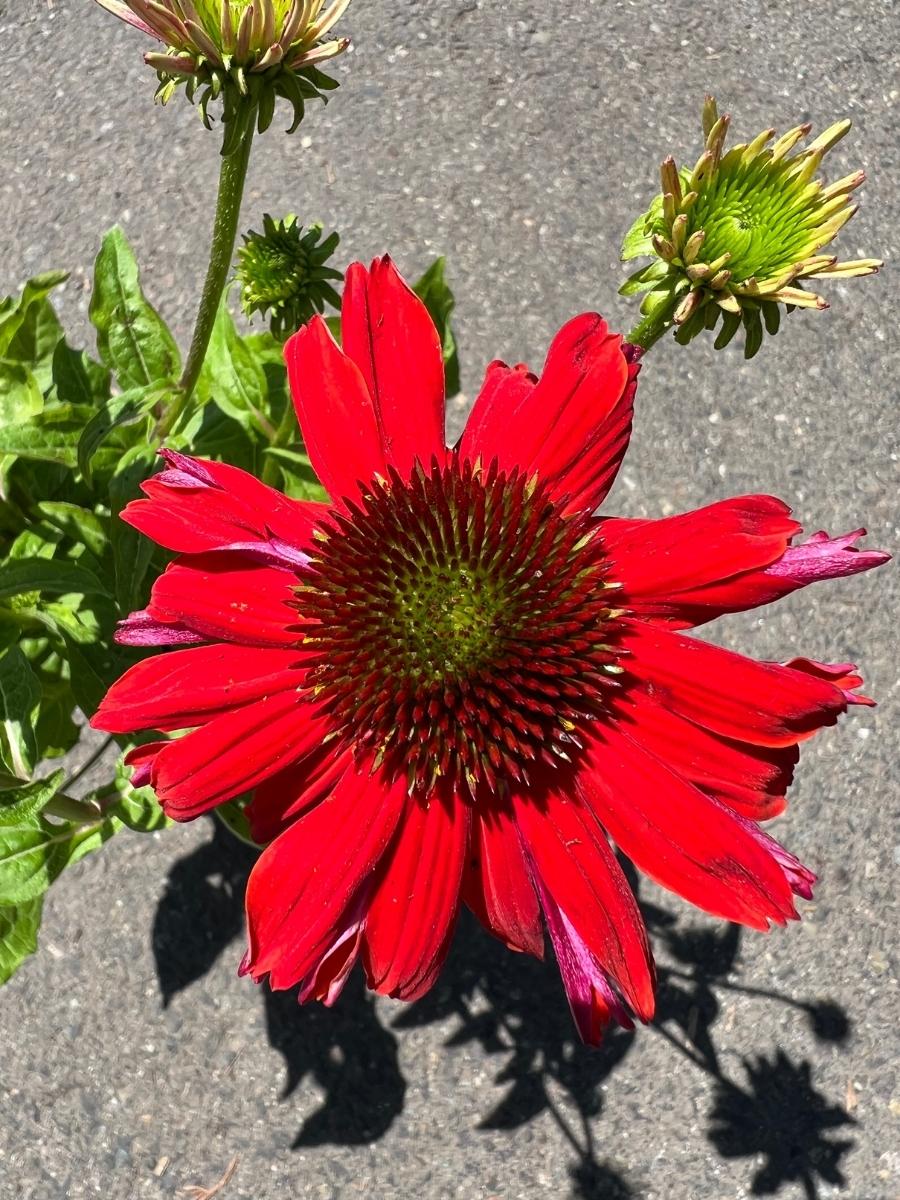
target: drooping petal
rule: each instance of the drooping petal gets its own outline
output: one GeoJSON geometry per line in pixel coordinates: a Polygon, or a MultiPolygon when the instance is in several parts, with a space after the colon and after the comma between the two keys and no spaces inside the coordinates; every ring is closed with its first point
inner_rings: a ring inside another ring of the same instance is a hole
{"type": "Polygon", "coordinates": [[[847,705],[858,705],[868,707],[875,707],[875,701],[867,696],[857,693],[856,689],[862,686],[863,680],[854,663],[825,663],[803,657],[790,660],[784,664],[787,668],[808,674],[816,678],[828,681],[841,691],[847,705]]]}
{"type": "Polygon", "coordinates": [[[542,958],[544,940],[538,900],[515,825],[506,811],[498,807],[485,806],[474,814],[469,857],[463,882],[463,899],[487,929],[512,949],[542,958]]]}
{"type": "Polygon", "coordinates": [[[328,1007],[336,1002],[359,956],[366,916],[370,888],[363,884],[359,889],[354,900],[342,916],[333,940],[319,960],[300,983],[299,999],[302,1004],[316,999],[328,1007]]]}
{"type": "Polygon", "coordinates": [[[469,839],[470,807],[455,797],[445,799],[433,794],[426,802],[415,796],[408,798],[395,841],[374,886],[363,937],[363,959],[370,989],[404,1000],[414,1000],[429,991],[441,967],[458,912],[461,880],[469,839]]]}
{"type": "MultiPolygon", "coordinates": [[[[791,536],[801,528],[790,516],[790,508],[772,496],[756,495],[731,498],[685,514],[654,520],[603,519],[600,524],[600,535],[610,558],[610,577],[622,585],[623,604],[644,616],[661,616],[678,626],[694,623],[691,619],[694,607],[704,609],[705,589],[716,589],[723,582],[748,571],[768,566],[784,554],[791,536]]],[[[702,619],[711,619],[721,611],[712,606],[702,619]]]]}
{"type": "Polygon", "coordinates": [[[336,343],[323,319],[317,315],[289,339],[284,348],[292,397],[311,462],[318,477],[336,504],[346,497],[357,497],[359,484],[368,485],[376,475],[387,477],[387,461],[372,399],[360,369],[336,343]]]}
{"type": "Polygon", "coordinates": [[[541,378],[534,385],[520,367],[514,371],[492,363],[459,446],[464,459],[488,464],[495,459],[505,471],[517,467],[526,474],[537,473],[559,498],[567,497],[563,511],[568,513],[596,509],[610,489],[630,434],[633,399],[639,365],[634,347],[623,348],[621,337],[611,333],[602,318],[592,312],[573,319],[559,333],[550,347],[541,378]]]}
{"type": "Polygon", "coordinates": [[[879,551],[859,551],[854,544],[866,531],[860,529],[835,540],[820,532],[795,547],[788,543],[801,527],[788,518],[789,510],[782,502],[768,496],[747,496],[720,502],[693,512],[656,521],[608,519],[602,522],[602,536],[611,556],[611,575],[623,585],[623,601],[642,615],[660,618],[677,628],[700,624],[725,613],[741,611],[769,603],[811,583],[854,574],[882,565],[891,557],[879,551]]]}
{"type": "Polygon", "coordinates": [[[217,805],[255,787],[266,778],[307,754],[320,742],[328,731],[313,703],[294,689],[278,692],[220,716],[190,733],[167,744],[157,756],[152,769],[152,784],[165,811],[176,820],[190,820],[217,805]]]}
{"type": "Polygon", "coordinates": [[[246,969],[257,982],[267,975],[273,989],[289,988],[315,970],[349,924],[347,918],[360,888],[366,883],[390,844],[407,799],[402,783],[386,787],[365,762],[349,769],[330,797],[291,825],[263,853],[251,873],[246,895],[249,941],[246,969]]]}
{"type": "Polygon", "coordinates": [[[131,782],[133,787],[138,788],[148,785],[151,780],[153,763],[161,749],[168,745],[168,741],[155,741],[135,747],[126,753],[124,757],[124,763],[132,769],[131,782]]]}
{"type": "Polygon", "coordinates": [[[621,621],[619,642],[626,655],[620,662],[657,703],[720,736],[760,746],[788,746],[806,738],[818,729],[834,724],[846,707],[846,700],[840,688],[828,680],[774,663],[763,663],[647,622],[621,621]]]}
{"type": "Polygon", "coordinates": [[[746,830],[746,822],[684,779],[639,744],[640,728],[631,735],[612,722],[599,723],[578,772],[578,787],[582,797],[622,851],[649,877],[707,912],[763,931],[771,921],[780,924],[795,915],[791,887],[776,859],[746,830]]]}
{"type": "Polygon", "coordinates": [[[439,335],[425,306],[399,274],[389,256],[375,259],[368,271],[360,262],[352,264],[346,274],[341,313],[342,343],[344,351],[358,367],[366,383],[373,404],[385,462],[394,467],[402,477],[407,479],[416,460],[428,467],[433,457],[443,462],[445,449],[444,426],[445,391],[443,357],[439,335]]]}
{"type": "Polygon", "coordinates": [[[309,544],[314,528],[327,510],[325,505],[291,500],[237,467],[193,458],[165,449],[161,451],[168,467],[141,485],[147,498],[130,502],[120,517],[164,547],[180,553],[196,554],[211,550],[265,551],[275,560],[297,563],[300,550],[309,544]]]}
{"type": "Polygon", "coordinates": [[[649,1020],[654,1011],[654,970],[644,924],[627,881],[608,844],[605,834],[592,815],[574,795],[558,796],[549,793],[545,796],[515,795],[513,801],[515,819],[534,872],[603,970],[613,979],[619,992],[640,1020],[649,1020]]]}
{"type": "Polygon", "coordinates": [[[674,712],[669,706],[660,704],[638,686],[624,689],[615,706],[616,719],[648,750],[689,781],[745,816],[758,820],[773,818],[785,809],[785,792],[792,781],[794,769],[799,757],[799,747],[795,744],[784,746],[760,746],[717,735],[674,712]]]}
{"type": "Polygon", "coordinates": [[[297,668],[297,651],[219,644],[181,650],[147,659],[132,667],[111,687],[91,721],[93,727],[111,733],[123,733],[146,729],[169,731],[200,725],[225,712],[276,692],[297,687],[304,678],[297,668]]]}
{"type": "Polygon", "coordinates": [[[259,646],[297,646],[301,639],[296,627],[298,619],[294,598],[297,579],[292,572],[267,566],[253,566],[227,554],[209,553],[179,559],[172,563],[154,583],[147,612],[154,621],[183,628],[209,640],[224,640],[259,646]]]}
{"type": "Polygon", "coordinates": [[[617,995],[609,977],[572,924],[537,875],[536,884],[541,897],[541,902],[570,1009],[581,1039],[588,1045],[598,1045],[612,1019],[628,1030],[634,1027],[627,1010],[617,995]]]}
{"type": "Polygon", "coordinates": [[[350,766],[352,755],[351,750],[326,742],[312,748],[309,754],[283,770],[272,775],[259,784],[245,810],[253,840],[262,846],[275,839],[297,818],[329,795],[350,766]]]}

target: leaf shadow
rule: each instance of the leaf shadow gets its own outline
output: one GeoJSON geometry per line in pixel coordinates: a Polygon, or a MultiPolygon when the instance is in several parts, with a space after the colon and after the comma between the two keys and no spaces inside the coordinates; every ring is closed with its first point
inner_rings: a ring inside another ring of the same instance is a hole
{"type": "MultiPolygon", "coordinates": [[[[503,950],[464,912],[445,968],[432,991],[386,1024],[356,971],[336,1007],[299,1006],[296,993],[263,991],[268,1041],[285,1058],[286,1080],[282,1098],[287,1101],[309,1077],[325,1094],[324,1102],[303,1123],[291,1147],[370,1144],[383,1136],[403,1110],[407,1085],[399,1065],[398,1034],[433,1024],[449,1025],[448,1049],[475,1044],[498,1064],[493,1083],[502,1091],[476,1123],[481,1130],[514,1131],[546,1113],[571,1147],[571,1200],[635,1200],[645,1190],[597,1152],[607,1084],[634,1045],[635,1033],[612,1027],[598,1049],[587,1049],[578,1041],[554,965],[503,950]]],[[[772,1195],[791,1184],[816,1200],[820,1179],[835,1188],[845,1185],[840,1162],[855,1143],[835,1132],[856,1122],[816,1088],[810,1061],[795,1061],[782,1049],[741,1060],[742,1077],[727,1073],[715,1037],[724,995],[736,993],[787,1006],[803,1016],[817,1040],[840,1044],[852,1035],[848,1014],[834,1001],[798,999],[787,994],[743,984],[737,972],[742,932],[731,924],[712,929],[683,926],[671,913],[651,903],[641,904],[653,942],[662,952],[655,1032],[714,1084],[707,1137],[724,1160],[751,1159],[753,1195],[772,1195]]],[[[153,945],[163,1005],[200,979],[244,932],[243,893],[256,855],[215,821],[212,839],[173,864],[153,924],[153,945]]],[[[639,883],[629,865],[625,865],[635,890],[639,883]]]]}

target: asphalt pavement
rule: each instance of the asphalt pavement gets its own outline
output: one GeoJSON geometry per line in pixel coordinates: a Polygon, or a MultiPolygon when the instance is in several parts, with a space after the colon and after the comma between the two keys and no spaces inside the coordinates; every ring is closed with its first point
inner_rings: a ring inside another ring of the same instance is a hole
{"type": "MultiPolygon", "coordinates": [[[[0,995],[0,1196],[5,1200],[157,1199],[193,1185],[211,1188],[237,1156],[221,1200],[404,1198],[421,1200],[735,1200],[753,1196],[896,1200],[900,1195],[900,1072],[898,1068],[898,577],[896,567],[800,593],[771,609],[718,622],[709,636],[761,657],[859,661],[878,709],[860,709],[806,748],[790,808],[776,832],[822,879],[801,923],[767,936],[722,927],[646,885],[641,886],[661,964],[660,1016],[654,1027],[613,1035],[599,1052],[577,1045],[555,969],[508,954],[466,922],[435,993],[410,1008],[349,989],[333,1011],[300,1007],[238,978],[247,856],[206,820],[149,837],[125,834],[64,876],[48,899],[40,952],[0,995]]],[[[356,46],[338,67],[343,88],[290,139],[275,125],[259,144],[250,172],[244,227],[291,210],[341,231],[343,261],[390,251],[410,276],[444,252],[457,298],[464,395],[472,396],[484,365],[495,356],[539,364],[553,331],[573,312],[595,307],[624,330],[634,311],[617,293],[619,239],[653,191],[660,157],[696,151],[702,94],[714,90],[739,134],[849,115],[855,128],[831,157],[833,177],[865,168],[862,210],[839,239],[843,257],[878,255],[889,261],[881,276],[832,285],[830,312],[795,315],[750,364],[735,346],[717,355],[708,342],[657,345],[642,375],[633,445],[606,511],[653,517],[753,490],[782,495],[810,530],[869,527],[871,544],[897,552],[900,199],[898,19],[891,0],[732,0],[731,4],[513,0],[354,0],[344,22],[356,46]]],[[[119,220],[137,247],[147,289],[184,342],[202,278],[219,146],[185,101],[155,110],[140,37],[87,0],[0,0],[0,292],[51,266],[73,271],[61,305],[72,336],[87,341],[88,274],[103,229],[119,220]]]]}

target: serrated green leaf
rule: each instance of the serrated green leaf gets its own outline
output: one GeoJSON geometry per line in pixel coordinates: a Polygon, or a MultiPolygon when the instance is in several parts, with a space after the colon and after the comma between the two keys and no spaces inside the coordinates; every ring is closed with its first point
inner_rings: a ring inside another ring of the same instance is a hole
{"type": "Polygon", "coordinates": [[[0,425],[0,454],[8,454],[27,459],[58,464],[73,470],[77,464],[77,443],[82,430],[93,414],[93,410],[81,405],[61,404],[44,410],[27,423],[19,425],[0,425]]]}
{"type": "Polygon", "coordinates": [[[32,371],[25,364],[0,359],[0,427],[26,423],[41,412],[44,403],[42,391],[32,371]]]}
{"type": "Polygon", "coordinates": [[[31,901],[12,907],[0,908],[0,984],[6,984],[19,968],[25,959],[37,950],[37,937],[41,922],[43,899],[39,897],[31,901]]]}
{"type": "Polygon", "coordinates": [[[65,776],[64,770],[58,770],[51,775],[18,788],[0,791],[0,826],[13,826],[31,823],[33,818],[41,813],[59,789],[65,776]]]}
{"type": "Polygon", "coordinates": [[[32,591],[62,595],[70,594],[95,595],[111,598],[111,592],[91,571],[77,563],[62,559],[35,558],[15,558],[0,566],[0,598],[27,593],[32,591]]]}
{"type": "Polygon", "coordinates": [[[180,371],[180,355],[175,341],[162,319],[146,298],[141,288],[138,264],[122,229],[114,226],[105,236],[95,264],[94,287],[89,310],[90,318],[97,331],[98,352],[105,365],[111,369],[123,391],[177,378],[180,371]]]}
{"type": "Polygon", "coordinates": [[[28,661],[18,646],[11,646],[0,655],[0,761],[14,778],[29,780],[38,762],[38,747],[35,729],[41,697],[40,684],[28,661]]]}
{"type": "Polygon", "coordinates": [[[439,256],[412,288],[424,303],[438,331],[441,340],[445,369],[446,393],[448,397],[456,396],[460,389],[460,377],[457,345],[450,321],[455,305],[455,298],[445,278],[446,259],[439,256]]]}
{"type": "Polygon", "coordinates": [[[91,461],[95,453],[113,430],[131,424],[137,424],[166,394],[166,389],[153,385],[147,387],[134,389],[111,398],[103,403],[99,409],[85,426],[78,441],[77,452],[78,466],[86,480],[90,482],[91,461]]]}

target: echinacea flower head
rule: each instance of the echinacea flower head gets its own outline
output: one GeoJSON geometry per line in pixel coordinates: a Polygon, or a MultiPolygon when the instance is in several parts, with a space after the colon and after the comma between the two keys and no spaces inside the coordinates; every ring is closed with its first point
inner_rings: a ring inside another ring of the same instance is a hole
{"type": "Polygon", "coordinates": [[[797,541],[800,528],[782,502],[765,495],[743,496],[659,521],[596,516],[628,447],[639,354],[590,312],[569,322],[553,340],[541,376],[493,361],[461,439],[449,449],[444,437],[444,375],[440,337],[423,305],[386,258],[347,272],[340,347],[317,315],[285,345],[290,383],[307,450],[330,502],[291,501],[237,468],[164,451],[165,467],[125,511],[125,520],[178,555],[154,584],[148,608],[121,623],[120,642],[166,650],[132,667],[109,691],[92,724],[113,733],[186,731],[145,743],[129,755],[136,783],[151,783],[168,814],[184,821],[251,792],[245,811],[262,852],[247,886],[249,947],[242,969],[254,978],[331,1004],[358,961],[372,989],[404,999],[420,997],[437,978],[463,903],[511,949],[540,956],[549,933],[579,1031],[595,1043],[609,1021],[649,1020],[654,1006],[654,969],[643,921],[614,848],[659,883],[719,917],[761,929],[796,917],[794,897],[810,895],[814,876],[760,827],[782,810],[801,742],[862,698],[852,664],[758,662],[689,636],[690,628],[720,615],[765,604],[808,584],[877,567],[887,556],[855,546],[862,532],[797,541]]]}
{"type": "Polygon", "coordinates": [[[851,195],[865,180],[864,172],[856,171],[828,185],[816,176],[825,154],[851,129],[850,120],[838,121],[806,146],[801,146],[812,126],[798,125],[773,142],[775,129],[765,130],[750,142],[724,149],[730,118],[719,114],[715,100],[708,96],[703,110],[704,150],[693,168],[679,169],[671,156],[661,165],[661,190],[648,211],[636,220],[623,245],[622,258],[652,257],[653,263],[634,274],[621,289],[623,294],[646,292],[641,311],[661,324],[676,324],[678,341],[685,342],[722,322],[715,347],[725,346],[743,323],[747,358],[759,349],[765,332],[778,332],[781,306],[823,309],[829,305],[816,289],[820,280],[873,274],[883,263],[872,258],[840,262],[827,248],[857,210],[851,195]]]}
{"type": "Polygon", "coordinates": [[[303,118],[305,102],[337,87],[337,83],[318,68],[347,49],[349,39],[327,37],[351,0],[307,0],[97,0],[104,8],[159,41],[164,49],[145,53],[145,61],[159,73],[158,101],[166,103],[182,83],[192,101],[197,96],[203,122],[210,126],[209,104],[222,98],[226,124],[236,125],[235,114],[248,108],[242,101],[252,100],[260,133],[266,129],[273,119],[276,97],[284,97],[294,109],[293,131],[303,118]]]}
{"type": "Polygon", "coordinates": [[[279,221],[266,214],[263,219],[263,233],[252,231],[245,235],[238,251],[237,275],[240,286],[242,307],[247,316],[268,314],[271,332],[279,339],[294,332],[316,313],[322,313],[327,305],[340,309],[340,298],[331,283],[342,280],[342,273],[326,265],[339,243],[339,236],[335,231],[322,241],[322,225],[312,225],[305,232],[293,214],[279,221]]]}

